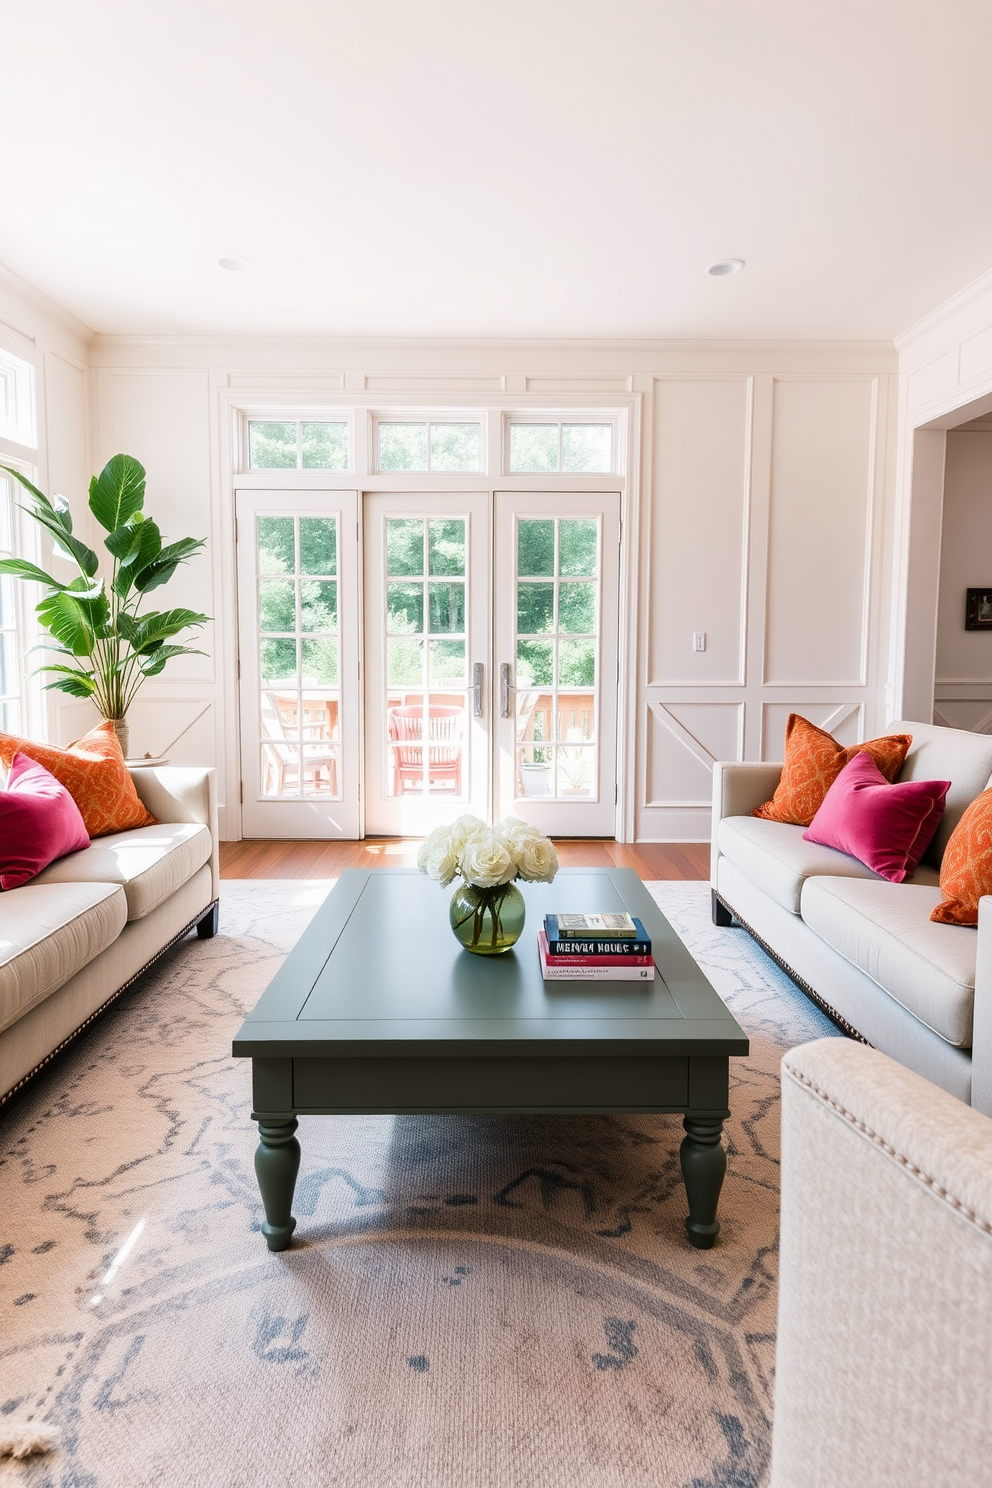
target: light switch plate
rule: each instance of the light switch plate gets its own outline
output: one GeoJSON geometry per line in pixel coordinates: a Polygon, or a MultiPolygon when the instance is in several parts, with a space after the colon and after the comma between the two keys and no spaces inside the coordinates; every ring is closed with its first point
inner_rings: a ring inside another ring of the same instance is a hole
{"type": "Polygon", "coordinates": [[[692,638],[692,648],[694,652],[705,652],[706,648],[706,632],[694,632],[692,638]]]}

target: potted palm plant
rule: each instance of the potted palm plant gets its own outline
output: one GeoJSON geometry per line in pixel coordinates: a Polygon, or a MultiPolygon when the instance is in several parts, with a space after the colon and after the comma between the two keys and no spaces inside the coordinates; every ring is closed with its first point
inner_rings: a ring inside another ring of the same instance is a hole
{"type": "Polygon", "coordinates": [[[112,721],[125,757],[128,753],[127,710],[145,679],[160,673],[168,661],[180,654],[204,654],[173,640],[185,630],[203,625],[211,617],[183,607],[154,612],[140,609],[147,594],[167,583],[178,567],[204,546],[205,539],[185,538],[166,544],[156,523],[143,514],[146,470],[134,457],[118,453],[89,484],[89,510],[107,534],[103,542],[110,556],[108,579],[99,574],[100,557],[73,533],[72,517],[65,496],[47,497],[15,468],[0,466],[27,490],[30,500],[23,508],[50,535],[56,552],[74,562],[80,574],[65,584],[24,558],[0,559],[0,573],[40,584],[47,591],[36,608],[41,625],[53,637],[41,646],[58,657],[37,670],[55,674],[45,687],[92,700],[104,719],[112,721]]]}

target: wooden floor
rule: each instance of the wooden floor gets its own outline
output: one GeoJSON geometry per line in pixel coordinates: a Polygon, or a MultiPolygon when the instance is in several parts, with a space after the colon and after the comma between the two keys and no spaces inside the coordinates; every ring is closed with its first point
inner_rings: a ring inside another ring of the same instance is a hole
{"type": "MultiPolygon", "coordinates": [[[[300,879],[337,877],[346,867],[415,867],[419,841],[407,839],[370,838],[363,841],[257,841],[221,842],[220,847],[221,877],[227,879],[300,879]]],[[[604,866],[633,867],[644,880],[707,880],[709,876],[709,845],[700,843],[621,844],[611,840],[555,840],[563,866],[604,866]]]]}

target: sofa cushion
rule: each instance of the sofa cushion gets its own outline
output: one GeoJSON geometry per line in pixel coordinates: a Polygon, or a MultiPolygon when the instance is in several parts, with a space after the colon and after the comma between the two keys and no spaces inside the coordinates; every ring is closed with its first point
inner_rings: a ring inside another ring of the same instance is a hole
{"type": "Polygon", "coordinates": [[[933,836],[943,814],[949,780],[888,783],[866,752],[862,752],[846,765],[829,790],[803,839],[852,855],[884,879],[899,883],[911,876],[933,836]]]}
{"type": "Polygon", "coordinates": [[[133,921],[144,917],[173,894],[211,857],[210,829],[200,824],[160,824],[102,837],[85,850],[51,865],[32,882],[39,884],[98,882],[122,885],[127,899],[127,920],[133,921]]]}
{"type": "Polygon", "coordinates": [[[854,746],[842,746],[829,734],[798,714],[789,714],[785,732],[784,763],[779,781],[771,800],[756,808],[752,814],[759,818],[808,827],[824,799],[829,788],[844,767],[860,752],[866,752],[889,783],[898,776],[912,741],[910,734],[880,737],[854,746]]]}
{"type": "Polygon", "coordinates": [[[36,881],[0,895],[0,1030],[5,1029],[56,990],[115,941],[126,923],[128,907],[121,887],[106,883],[53,884],[42,886],[36,881]]]}
{"type": "Polygon", "coordinates": [[[891,725],[893,731],[905,731],[913,735],[913,741],[898,779],[903,780],[946,778],[952,782],[947,795],[944,815],[923,860],[939,868],[948,840],[968,805],[989,785],[992,778],[992,736],[915,722],[898,722],[891,725]]]}
{"type": "Polygon", "coordinates": [[[806,881],[801,902],[803,921],[847,961],[865,973],[916,1018],[955,1047],[967,1048],[971,1046],[977,945],[978,938],[970,928],[934,924],[929,916],[941,898],[940,887],[921,883],[893,884],[875,879],[865,884],[842,878],[820,877],[806,881]]]}
{"type": "Polygon", "coordinates": [[[90,840],[78,808],[69,792],[40,764],[19,751],[14,755],[5,791],[0,789],[0,889],[7,891],[22,886],[57,858],[88,848],[90,840]]]}
{"type": "Polygon", "coordinates": [[[151,824],[156,820],[138,798],[131,775],[127,769],[112,723],[106,720],[64,749],[0,732],[0,764],[9,771],[15,753],[22,752],[40,763],[64,785],[75,801],[91,838],[151,824]]]}
{"type": "Polygon", "coordinates": [[[875,873],[857,859],[828,847],[805,841],[802,826],[768,821],[751,817],[727,817],[720,822],[717,841],[720,852],[724,854],[761,889],[778,903],[794,914],[800,915],[800,902],[803,885],[810,876],[826,875],[875,880],[875,873]]]}

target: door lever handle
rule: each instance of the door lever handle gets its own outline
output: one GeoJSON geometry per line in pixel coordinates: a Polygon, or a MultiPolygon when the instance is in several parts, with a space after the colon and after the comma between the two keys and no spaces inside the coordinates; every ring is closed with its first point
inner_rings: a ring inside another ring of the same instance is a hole
{"type": "Polygon", "coordinates": [[[511,669],[509,663],[503,663],[500,667],[500,708],[502,717],[507,718],[511,717],[510,698],[510,693],[513,689],[510,682],[510,673],[511,669]]]}
{"type": "Polygon", "coordinates": [[[484,668],[483,663],[475,663],[473,667],[473,681],[472,685],[473,699],[473,708],[474,716],[478,718],[483,716],[483,702],[484,668]]]}

